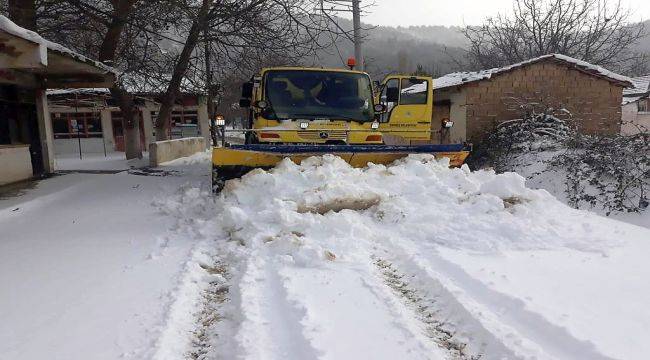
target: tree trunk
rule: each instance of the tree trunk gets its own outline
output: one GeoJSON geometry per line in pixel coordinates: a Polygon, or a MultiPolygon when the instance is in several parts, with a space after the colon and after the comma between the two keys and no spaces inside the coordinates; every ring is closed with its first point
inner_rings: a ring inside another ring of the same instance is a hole
{"type": "Polygon", "coordinates": [[[125,149],[126,159],[142,158],[142,153],[140,145],[140,135],[139,118],[137,115],[137,110],[134,105],[133,96],[125,90],[117,86],[110,88],[111,95],[116,101],[122,112],[122,120],[124,132],[125,149]]]}
{"type": "Polygon", "coordinates": [[[168,140],[168,133],[171,115],[174,103],[179,95],[181,82],[188,68],[191,56],[197,44],[201,30],[205,28],[208,13],[212,4],[212,0],[203,0],[202,5],[197,16],[194,20],[183,49],[175,65],[171,80],[166,91],[161,100],[161,105],[156,124],[156,140],[161,141],[168,140]]]}
{"type": "Polygon", "coordinates": [[[36,7],[35,0],[8,0],[8,8],[9,18],[15,23],[19,26],[33,31],[37,31],[36,26],[36,7]]]}
{"type": "MultiPolygon", "coordinates": [[[[215,122],[216,110],[214,104],[214,94],[212,82],[212,77],[211,54],[210,43],[206,40],[204,44],[205,60],[206,82],[207,104],[208,115],[210,130],[210,137],[212,142],[211,146],[217,146],[217,138],[215,122]]],[[[207,39],[209,31],[207,25],[204,31],[204,35],[207,39]]]]}
{"type": "MultiPolygon", "coordinates": [[[[113,97],[120,108],[122,115],[122,127],[124,131],[124,135],[125,155],[127,160],[138,158],[142,158],[142,151],[140,141],[140,133],[139,118],[136,117],[137,112],[134,103],[134,99],[132,95],[117,82],[110,90],[113,97]]],[[[114,8],[114,15],[109,25],[100,48],[99,60],[111,64],[115,61],[119,41],[125,27],[127,17],[133,12],[134,8],[135,0],[124,0],[117,2],[114,8]]]]}

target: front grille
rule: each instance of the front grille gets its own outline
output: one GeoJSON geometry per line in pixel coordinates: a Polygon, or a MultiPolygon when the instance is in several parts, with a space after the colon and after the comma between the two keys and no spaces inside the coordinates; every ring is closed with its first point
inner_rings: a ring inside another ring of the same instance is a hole
{"type": "Polygon", "coordinates": [[[316,130],[311,131],[298,131],[298,135],[301,139],[308,140],[319,140],[323,141],[332,140],[340,140],[344,141],[347,140],[347,136],[346,131],[342,130],[321,130],[323,131],[316,130]],[[321,137],[321,133],[325,133],[329,135],[325,138],[321,137]]]}

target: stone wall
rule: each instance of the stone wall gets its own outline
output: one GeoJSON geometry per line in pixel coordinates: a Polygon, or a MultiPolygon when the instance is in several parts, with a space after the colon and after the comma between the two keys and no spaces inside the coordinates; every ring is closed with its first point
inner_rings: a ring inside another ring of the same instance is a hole
{"type": "Polygon", "coordinates": [[[149,143],[149,150],[150,166],[156,167],[163,163],[171,161],[176,159],[193,155],[206,150],[206,145],[205,138],[201,137],[195,137],[191,138],[187,138],[172,140],[149,143]]]}
{"type": "Polygon", "coordinates": [[[549,61],[532,64],[495,76],[491,79],[465,85],[462,89],[466,95],[467,129],[467,137],[472,141],[478,141],[491,131],[498,122],[521,117],[521,112],[509,105],[516,101],[537,102],[544,102],[556,108],[564,108],[570,110],[580,130],[585,133],[615,134],[620,132],[622,87],[610,82],[571,68],[563,64],[549,61]]]}
{"type": "Polygon", "coordinates": [[[33,173],[29,145],[0,145],[0,185],[3,185],[28,179],[32,177],[33,173]]]}

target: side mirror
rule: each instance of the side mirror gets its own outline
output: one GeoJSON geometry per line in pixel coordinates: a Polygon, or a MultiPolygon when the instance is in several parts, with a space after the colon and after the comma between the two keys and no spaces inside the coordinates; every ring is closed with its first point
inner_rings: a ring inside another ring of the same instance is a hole
{"type": "Polygon", "coordinates": [[[399,88],[396,87],[386,88],[386,101],[389,102],[395,103],[399,101],[399,88]]]}
{"type": "Polygon", "coordinates": [[[262,110],[266,110],[264,109],[268,108],[268,103],[266,101],[262,100],[255,102],[255,107],[260,109],[262,110]]]}
{"type": "Polygon", "coordinates": [[[239,102],[240,109],[241,108],[249,108],[251,105],[251,99],[249,98],[241,98],[239,102]]]}
{"type": "Polygon", "coordinates": [[[384,104],[375,104],[374,107],[374,112],[377,114],[382,114],[386,112],[387,110],[387,106],[384,104]]]}
{"type": "Polygon", "coordinates": [[[242,93],[241,97],[251,99],[253,96],[253,92],[254,86],[252,82],[247,82],[242,85],[242,93]]]}

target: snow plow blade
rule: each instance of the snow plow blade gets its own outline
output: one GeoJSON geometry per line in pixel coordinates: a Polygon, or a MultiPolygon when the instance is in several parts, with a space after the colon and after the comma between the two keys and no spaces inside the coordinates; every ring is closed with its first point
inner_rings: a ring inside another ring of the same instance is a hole
{"type": "Polygon", "coordinates": [[[450,165],[456,167],[461,166],[469,155],[471,150],[469,146],[461,144],[441,145],[418,145],[404,146],[382,145],[280,145],[257,144],[253,145],[234,145],[213,149],[212,160],[213,164],[212,177],[212,185],[214,193],[221,191],[227,180],[238,178],[256,168],[267,169],[272,168],[285,158],[289,158],[297,164],[310,157],[330,154],[340,157],[354,167],[365,167],[368,163],[381,164],[387,165],[410,154],[431,154],[438,158],[446,157],[450,159],[450,165]]]}

